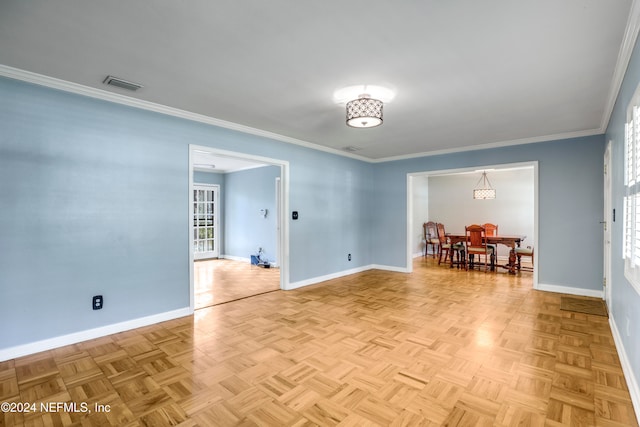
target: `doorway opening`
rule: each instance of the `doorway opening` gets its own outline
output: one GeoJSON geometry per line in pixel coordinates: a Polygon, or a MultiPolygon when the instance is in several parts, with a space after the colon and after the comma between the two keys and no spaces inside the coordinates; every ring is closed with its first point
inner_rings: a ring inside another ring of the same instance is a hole
{"type": "MultiPolygon", "coordinates": [[[[407,174],[407,189],[406,272],[413,272],[413,259],[424,252],[422,224],[428,221],[442,222],[447,232],[459,233],[464,231],[464,225],[489,223],[498,224],[501,234],[526,235],[522,245],[534,247],[538,241],[538,167],[537,162],[518,163],[478,166],[466,168],[419,172],[407,174]],[[478,178],[486,170],[497,193],[496,200],[473,200],[472,195],[478,178]],[[505,187],[495,185],[504,181],[505,187]]],[[[538,289],[538,251],[534,250],[533,288],[538,289]]],[[[497,257],[508,257],[509,248],[497,247],[497,257]]]]}
{"type": "Polygon", "coordinates": [[[203,146],[189,145],[189,184],[190,200],[189,230],[190,300],[191,311],[286,288],[288,281],[288,242],[286,216],[288,189],[288,162],[269,158],[221,150],[203,146]]]}

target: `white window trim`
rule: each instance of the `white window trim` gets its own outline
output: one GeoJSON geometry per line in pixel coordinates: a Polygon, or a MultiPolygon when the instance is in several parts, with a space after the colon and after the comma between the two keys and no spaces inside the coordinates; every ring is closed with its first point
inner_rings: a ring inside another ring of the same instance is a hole
{"type": "Polygon", "coordinates": [[[640,295],[640,84],[628,106],[625,126],[624,149],[624,189],[623,212],[623,244],[622,251],[624,263],[624,273],[626,278],[636,291],[640,295]]]}

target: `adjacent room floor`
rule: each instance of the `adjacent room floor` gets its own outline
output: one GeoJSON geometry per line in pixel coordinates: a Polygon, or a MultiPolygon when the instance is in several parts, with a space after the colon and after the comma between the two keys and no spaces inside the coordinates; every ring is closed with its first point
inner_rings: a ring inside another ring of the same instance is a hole
{"type": "Polygon", "coordinates": [[[83,402],[109,411],[7,412],[0,414],[0,425],[77,425],[290,426],[316,425],[325,426],[521,426],[638,426],[607,317],[560,310],[561,294],[533,291],[531,273],[515,275],[472,272],[437,266],[433,259],[416,258],[412,274],[373,270],[290,291],[277,291],[202,309],[190,316],[0,363],[0,402],[83,402]]]}
{"type": "Polygon", "coordinates": [[[250,263],[225,259],[198,260],[194,264],[194,307],[197,309],[240,299],[280,289],[280,270],[276,268],[265,268],[252,265],[250,263]]]}

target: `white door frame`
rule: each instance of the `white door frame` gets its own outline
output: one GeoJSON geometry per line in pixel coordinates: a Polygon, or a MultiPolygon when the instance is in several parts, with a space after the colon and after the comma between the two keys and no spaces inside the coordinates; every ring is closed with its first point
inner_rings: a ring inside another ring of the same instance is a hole
{"type": "MultiPolygon", "coordinates": [[[[276,212],[276,227],[277,231],[276,240],[277,247],[280,248],[282,244],[281,237],[281,227],[280,227],[282,219],[281,202],[282,194],[281,196],[282,186],[282,182],[281,177],[275,177],[275,192],[276,198],[275,202],[276,212]]],[[[275,267],[280,267],[280,251],[278,250],[276,254],[275,267]]]]}
{"type": "MultiPolygon", "coordinates": [[[[188,169],[189,195],[189,205],[188,209],[189,227],[189,245],[188,249],[189,257],[189,286],[190,312],[194,313],[194,267],[193,240],[193,220],[191,196],[194,188],[193,176],[194,166],[194,151],[204,151],[216,156],[243,159],[280,167],[280,204],[277,208],[279,212],[284,213],[288,212],[289,206],[289,162],[283,160],[213,148],[213,147],[189,144],[189,165],[188,169]]],[[[278,259],[280,267],[280,289],[286,290],[289,289],[289,226],[286,215],[282,214],[278,216],[278,226],[279,232],[278,241],[280,244],[278,250],[278,259]]]]}
{"type": "Polygon", "coordinates": [[[611,151],[612,143],[608,141],[605,151],[603,164],[604,180],[604,196],[603,251],[603,282],[604,290],[603,295],[610,313],[611,311],[612,286],[611,271],[611,232],[613,224],[612,195],[611,169],[612,165],[611,151]]]}

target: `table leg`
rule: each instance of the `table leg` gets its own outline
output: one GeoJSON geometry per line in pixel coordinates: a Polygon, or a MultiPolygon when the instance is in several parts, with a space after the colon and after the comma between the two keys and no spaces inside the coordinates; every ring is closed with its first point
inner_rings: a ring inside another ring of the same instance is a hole
{"type": "Polygon", "coordinates": [[[515,275],[516,273],[516,259],[515,248],[511,248],[510,252],[509,253],[509,259],[508,263],[509,269],[509,274],[511,274],[515,275]]]}

